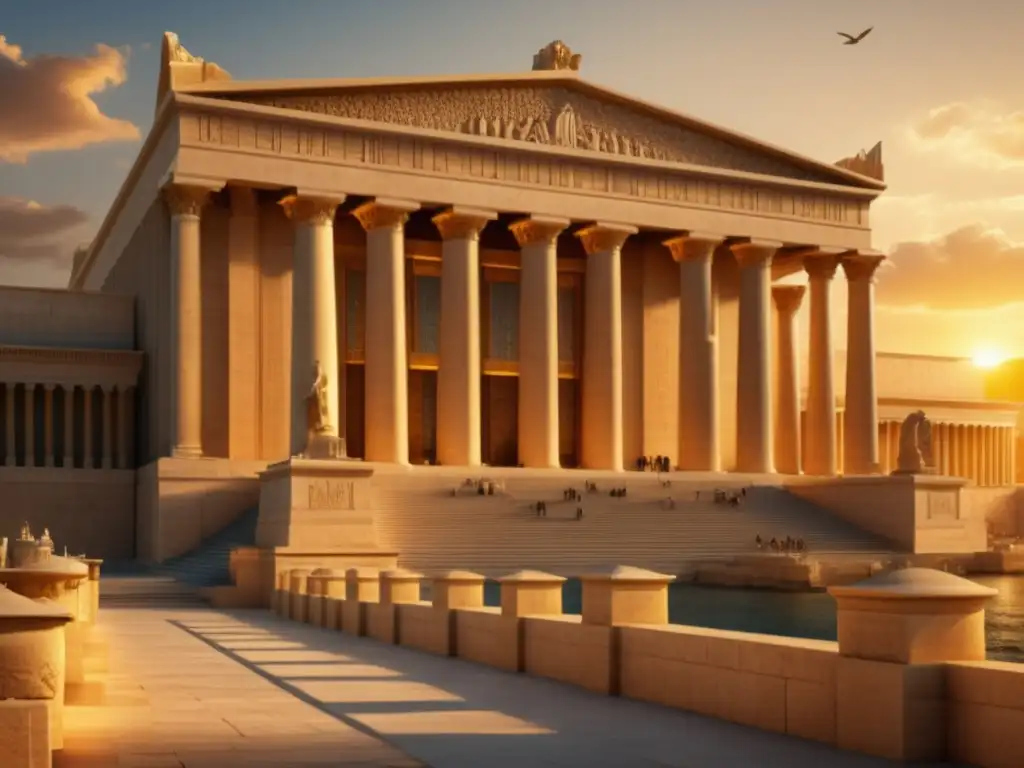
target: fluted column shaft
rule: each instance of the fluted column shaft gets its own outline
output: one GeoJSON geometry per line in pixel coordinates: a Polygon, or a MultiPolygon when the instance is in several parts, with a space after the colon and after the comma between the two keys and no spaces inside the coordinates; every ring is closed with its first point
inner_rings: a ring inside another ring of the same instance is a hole
{"type": "Polygon", "coordinates": [[[84,386],[83,389],[83,468],[94,469],[93,451],[95,443],[93,429],[92,409],[93,403],[94,387],[84,386]]]}
{"type": "Polygon", "coordinates": [[[127,415],[127,388],[119,386],[117,390],[116,411],[117,415],[116,420],[116,443],[117,465],[118,470],[127,468],[127,438],[128,434],[127,415]]]}
{"type": "Polygon", "coordinates": [[[587,468],[620,471],[624,469],[623,454],[622,304],[621,251],[627,237],[637,232],[637,228],[599,223],[577,232],[586,251],[584,341],[582,368],[582,465],[587,468]]]}
{"type": "Polygon", "coordinates": [[[807,400],[807,430],[804,463],[805,472],[810,475],[831,476],[837,474],[837,415],[833,368],[834,358],[832,335],[831,286],[838,264],[838,256],[826,253],[813,256],[806,260],[805,269],[809,277],[810,325],[807,400]]]}
{"type": "Polygon", "coordinates": [[[65,385],[62,387],[63,393],[64,425],[62,440],[62,468],[73,468],[75,464],[74,457],[74,401],[75,385],[65,385]]]}
{"type": "Polygon", "coordinates": [[[53,406],[53,398],[54,384],[43,384],[44,405],[43,412],[44,420],[43,430],[44,444],[44,467],[54,467],[54,429],[53,406]]]}
{"type": "Polygon", "coordinates": [[[884,257],[878,254],[866,253],[843,257],[842,262],[848,285],[848,304],[846,390],[845,402],[846,422],[844,449],[846,475],[869,474],[876,471],[878,462],[877,421],[877,399],[875,367],[874,314],[874,296],[875,274],[884,257]]]}
{"type": "Polygon", "coordinates": [[[25,383],[24,388],[24,426],[25,466],[30,467],[37,466],[35,450],[35,383],[25,383]]]}
{"type": "Polygon", "coordinates": [[[775,440],[775,467],[781,473],[794,475],[801,473],[801,451],[798,360],[795,318],[805,294],[805,285],[780,285],[772,287],[772,295],[777,314],[776,370],[777,374],[775,440]]]}
{"type": "Polygon", "coordinates": [[[309,443],[308,403],[319,371],[326,380],[327,404],[326,424],[322,426],[322,434],[332,437],[344,437],[344,430],[339,403],[340,380],[339,376],[334,251],[334,215],[340,200],[336,198],[323,198],[295,195],[284,198],[280,203],[286,214],[294,222],[294,238],[292,288],[292,327],[290,456],[303,455],[309,443]]]}
{"type": "Polygon", "coordinates": [[[170,239],[172,344],[171,351],[174,389],[171,444],[172,455],[187,458],[202,456],[202,330],[200,214],[212,191],[207,187],[173,184],[163,188],[171,217],[170,239]]]}
{"type": "Polygon", "coordinates": [[[6,424],[5,449],[5,466],[11,467],[16,466],[16,442],[15,419],[15,396],[16,384],[12,382],[6,382],[4,385],[5,401],[5,420],[6,424]]]}
{"type": "Polygon", "coordinates": [[[442,237],[441,294],[439,355],[440,361],[437,377],[437,423],[442,426],[437,432],[437,459],[441,465],[476,466],[481,464],[482,439],[481,434],[481,369],[479,243],[480,234],[488,222],[497,218],[495,213],[475,210],[451,209],[432,218],[442,237]]]}
{"type": "Polygon", "coordinates": [[[418,208],[416,204],[405,201],[379,201],[363,204],[352,212],[367,232],[365,375],[366,460],[402,464],[409,462],[408,385],[404,227],[410,213],[418,208]]]}
{"type": "Polygon", "coordinates": [[[771,261],[781,244],[773,241],[752,241],[731,246],[739,264],[739,318],[737,407],[736,468],[738,472],[769,473],[774,471],[772,454],[773,442],[772,404],[770,310],[771,261]]]}
{"type": "Polygon", "coordinates": [[[676,462],[681,470],[717,472],[721,470],[719,423],[718,354],[716,319],[716,300],[712,277],[712,268],[715,250],[722,242],[723,237],[708,233],[689,232],[664,242],[678,265],[680,292],[679,313],[678,456],[676,462]]]}
{"type": "Polygon", "coordinates": [[[555,468],[560,467],[558,377],[558,342],[557,237],[569,224],[567,220],[533,217],[514,222],[510,228],[521,250],[520,288],[518,438],[519,462],[527,467],[555,468]]]}
{"type": "Polygon", "coordinates": [[[113,387],[109,385],[104,385],[101,389],[101,398],[102,410],[101,415],[102,421],[101,438],[102,442],[101,465],[102,469],[110,469],[112,466],[112,449],[113,445],[112,436],[112,421],[113,417],[112,400],[113,387]]]}

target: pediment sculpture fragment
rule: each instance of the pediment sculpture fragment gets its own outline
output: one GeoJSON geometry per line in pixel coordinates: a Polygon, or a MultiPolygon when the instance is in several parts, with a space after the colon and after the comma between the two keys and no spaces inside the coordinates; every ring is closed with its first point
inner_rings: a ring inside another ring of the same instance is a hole
{"type": "Polygon", "coordinates": [[[533,61],[533,70],[567,70],[578,71],[583,57],[579,54],[574,54],[568,46],[561,40],[557,40],[550,43],[535,54],[533,61]]]}
{"type": "Polygon", "coordinates": [[[554,118],[549,121],[530,117],[519,120],[501,117],[490,119],[483,117],[472,118],[463,128],[463,132],[473,135],[513,140],[634,157],[667,160],[665,152],[653,147],[646,141],[620,134],[615,131],[604,131],[591,127],[585,127],[570,103],[566,103],[554,118]]]}
{"type": "Polygon", "coordinates": [[[882,159],[882,142],[878,141],[871,150],[862,150],[854,156],[842,159],[835,163],[836,166],[879,181],[884,181],[884,165],[882,159]]]}
{"type": "Polygon", "coordinates": [[[922,410],[917,410],[906,417],[902,423],[900,431],[897,468],[892,474],[931,474],[935,472],[932,445],[932,436],[931,423],[922,410]]]}

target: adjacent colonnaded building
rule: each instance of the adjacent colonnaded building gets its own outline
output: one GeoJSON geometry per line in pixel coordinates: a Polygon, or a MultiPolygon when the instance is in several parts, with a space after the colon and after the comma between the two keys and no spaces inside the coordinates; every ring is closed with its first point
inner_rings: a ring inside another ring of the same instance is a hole
{"type": "Polygon", "coordinates": [[[640,455],[666,455],[681,471],[827,476],[884,473],[895,467],[899,423],[912,409],[924,408],[935,424],[937,469],[987,485],[1011,485],[1016,475],[1016,406],[985,402],[982,385],[963,362],[875,354],[873,279],[884,256],[871,250],[870,206],[884,189],[880,147],[831,166],[588,83],[560,42],[538,53],[532,71],[512,75],[240,82],[166,36],[153,127],[92,244],[76,254],[68,291],[4,289],[1,304],[5,532],[22,519],[44,518],[60,540],[98,556],[156,558],[180,553],[256,502],[257,472],[306,445],[304,401],[317,362],[328,376],[329,421],[351,456],[380,464],[631,470],[640,455]],[[843,357],[832,349],[830,286],[839,277],[849,292],[849,333],[843,357]],[[809,304],[811,341],[805,358],[797,349],[794,314],[809,304]],[[808,287],[776,283],[802,270],[808,287]]]}

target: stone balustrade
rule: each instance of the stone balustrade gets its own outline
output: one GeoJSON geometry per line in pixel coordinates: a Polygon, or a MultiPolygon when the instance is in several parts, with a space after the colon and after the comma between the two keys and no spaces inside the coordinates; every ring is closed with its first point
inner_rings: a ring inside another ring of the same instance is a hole
{"type": "MultiPolygon", "coordinates": [[[[946,573],[920,568],[884,573],[856,585],[831,589],[838,606],[839,642],[826,642],[668,624],[668,588],[675,577],[623,566],[584,577],[582,615],[562,614],[562,577],[526,570],[500,578],[501,605],[484,606],[485,576],[465,571],[446,572],[432,578],[433,601],[420,601],[421,575],[403,570],[349,569],[344,598],[334,597],[342,631],[445,656],[461,658],[507,670],[554,679],[600,693],[646,701],[894,760],[954,760],[985,768],[1007,768],[1024,764],[1024,747],[1017,724],[1024,719],[1024,665],[985,661],[984,604],[996,592],[946,573]]],[[[310,616],[310,611],[289,609],[289,602],[310,600],[305,571],[280,575],[274,605],[278,614],[310,616]]]]}

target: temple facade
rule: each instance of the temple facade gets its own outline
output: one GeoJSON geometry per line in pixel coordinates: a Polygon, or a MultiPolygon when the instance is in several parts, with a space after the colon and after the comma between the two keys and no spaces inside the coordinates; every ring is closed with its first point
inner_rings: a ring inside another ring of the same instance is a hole
{"type": "MultiPolygon", "coordinates": [[[[879,151],[870,163],[824,164],[594,85],[581,78],[578,59],[559,43],[540,51],[530,72],[511,75],[320,81],[234,81],[218,66],[191,55],[169,34],[164,41],[156,117],[144,145],[90,247],[76,255],[68,291],[45,294],[60,307],[93,301],[95,317],[118,316],[118,339],[74,339],[62,330],[0,349],[5,395],[4,457],[9,470],[110,471],[135,480],[128,510],[136,541],[173,539],[185,519],[190,532],[159,551],[177,553],[254,503],[256,474],[269,463],[301,453],[308,443],[306,411],[318,370],[326,382],[326,426],[352,457],[378,463],[630,470],[640,456],[665,456],[681,471],[830,476],[878,474],[895,468],[898,425],[922,400],[881,392],[873,325],[875,272],[885,257],[871,249],[870,206],[884,189],[879,151]],[[849,294],[845,364],[836,366],[830,300],[837,280],[849,294]],[[805,303],[810,314],[810,347],[799,349],[794,317],[805,303]],[[50,356],[51,366],[25,368],[19,361],[50,356]],[[779,282],[805,272],[807,286],[779,282]]],[[[995,485],[1015,480],[1017,407],[940,396],[935,445],[938,469],[995,485]]],[[[64,325],[94,328],[72,312],[64,325]]]]}

